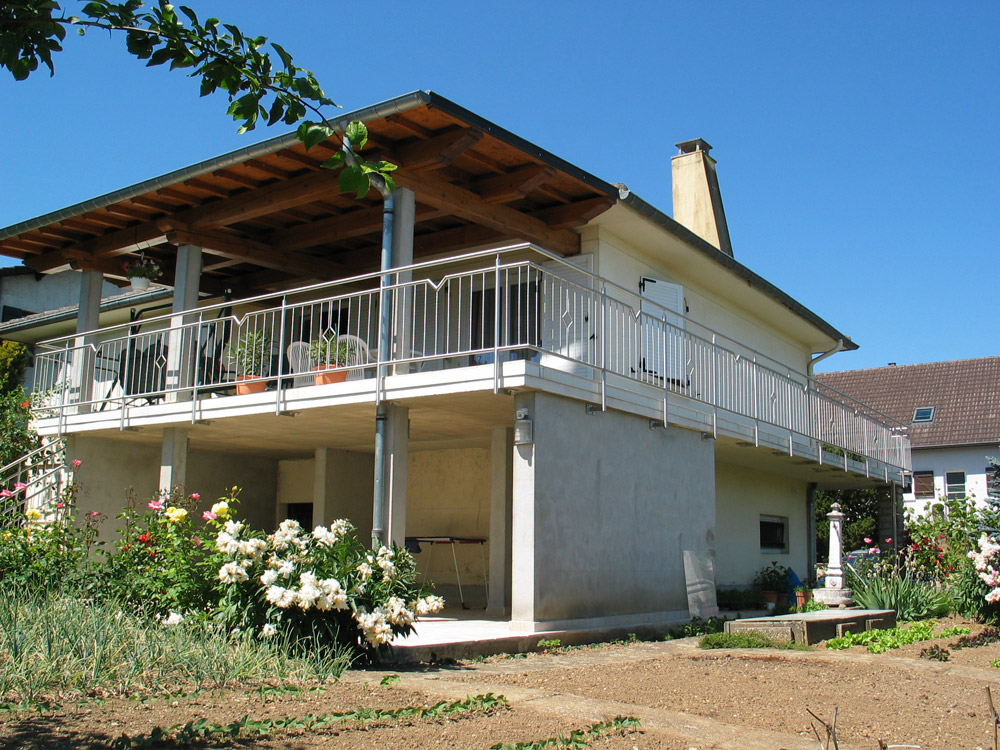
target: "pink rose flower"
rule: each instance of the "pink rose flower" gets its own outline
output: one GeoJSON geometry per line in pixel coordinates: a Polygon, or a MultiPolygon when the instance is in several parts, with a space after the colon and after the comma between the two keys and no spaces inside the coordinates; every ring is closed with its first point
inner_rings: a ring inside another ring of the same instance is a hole
{"type": "Polygon", "coordinates": [[[61,509],[65,508],[65,504],[61,502],[60,502],[56,504],[57,509],[61,509]]]}
{"type": "Polygon", "coordinates": [[[190,493],[190,498],[194,500],[199,500],[201,496],[200,495],[199,493],[190,493]]]}
{"type": "Polygon", "coordinates": [[[155,511],[162,511],[164,508],[164,502],[162,499],[158,499],[152,501],[148,503],[148,508],[155,511]]]}
{"type": "Polygon", "coordinates": [[[73,459],[72,464],[74,468],[78,467],[82,465],[82,461],[78,459],[73,459]]]}
{"type": "Polygon", "coordinates": [[[872,544],[873,539],[866,537],[863,541],[867,544],[872,544]]]}
{"type": "Polygon", "coordinates": [[[14,493],[15,492],[5,489],[0,491],[0,497],[5,499],[13,497],[14,493]]]}
{"type": "Polygon", "coordinates": [[[26,484],[22,482],[16,482],[13,487],[14,491],[18,491],[23,490],[27,488],[26,484]]]}
{"type": "Polygon", "coordinates": [[[205,510],[202,515],[203,519],[207,521],[213,521],[217,519],[217,514],[212,512],[211,510],[205,510]]]}
{"type": "Polygon", "coordinates": [[[886,538],[885,541],[885,543],[889,544],[892,543],[892,538],[886,538]]]}

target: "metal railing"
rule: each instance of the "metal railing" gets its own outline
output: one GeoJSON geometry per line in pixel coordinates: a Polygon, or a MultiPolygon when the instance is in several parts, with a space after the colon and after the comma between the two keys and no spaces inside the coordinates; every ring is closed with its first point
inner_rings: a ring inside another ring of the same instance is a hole
{"type": "Polygon", "coordinates": [[[501,387],[503,361],[522,359],[598,381],[604,407],[610,377],[618,385],[637,382],[661,396],[664,422],[671,397],[681,396],[711,408],[711,429],[717,433],[719,418],[748,420],[756,437],[761,426],[787,431],[789,453],[796,450],[794,435],[812,444],[816,460],[866,464],[871,460],[904,472],[910,469],[905,427],[861,403],[726,336],[531,245],[517,245],[397,268],[386,282],[376,273],[199,309],[49,341],[39,345],[35,368],[35,389],[47,395],[41,408],[64,418],[82,411],[120,410],[122,425],[131,406],[190,400],[193,420],[199,398],[273,388],[278,412],[287,389],[325,383],[327,379],[375,379],[375,400],[382,399],[387,375],[493,364],[495,391],[501,387]],[[391,319],[388,361],[378,362],[379,308],[383,288],[388,292],[391,319]]]}
{"type": "Polygon", "coordinates": [[[0,528],[23,521],[23,513],[30,508],[46,508],[57,500],[62,488],[65,465],[65,452],[62,440],[47,440],[35,449],[0,469],[0,528]]]}

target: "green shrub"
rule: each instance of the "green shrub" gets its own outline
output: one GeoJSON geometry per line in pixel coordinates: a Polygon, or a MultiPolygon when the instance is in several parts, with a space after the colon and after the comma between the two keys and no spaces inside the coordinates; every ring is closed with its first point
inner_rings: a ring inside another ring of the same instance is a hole
{"type": "Polygon", "coordinates": [[[827,643],[827,649],[843,650],[855,645],[864,645],[870,653],[883,653],[888,650],[912,643],[929,640],[935,637],[933,633],[934,624],[931,620],[912,623],[906,628],[876,629],[859,633],[846,633],[841,637],[830,639],[827,643]]]}
{"type": "Polygon", "coordinates": [[[193,618],[180,625],[158,622],[130,613],[130,606],[112,601],[96,602],[60,594],[47,595],[10,589],[0,598],[0,700],[14,702],[35,701],[68,693],[87,694],[97,691],[118,694],[161,692],[166,684],[178,690],[235,685],[267,684],[277,680],[326,679],[339,677],[350,664],[351,654],[344,649],[331,648],[294,658],[287,655],[287,644],[280,639],[262,641],[249,633],[232,633],[193,618]]]}
{"type": "Polygon", "coordinates": [[[27,347],[23,344],[11,341],[0,341],[0,393],[5,395],[20,391],[30,356],[27,347]]]}
{"type": "Polygon", "coordinates": [[[755,631],[745,631],[734,633],[711,633],[702,637],[699,642],[699,647],[705,649],[763,648],[772,648],[776,646],[772,640],[763,634],[755,631]]]}
{"type": "Polygon", "coordinates": [[[19,385],[11,390],[0,394],[0,466],[5,466],[12,463],[38,446],[37,434],[30,428],[30,401],[19,385]]]}
{"type": "Polygon", "coordinates": [[[915,620],[947,614],[951,604],[948,594],[934,583],[920,580],[908,569],[899,569],[891,561],[882,561],[864,573],[856,570],[851,586],[855,603],[862,608],[895,610],[898,620],[915,620]]]}

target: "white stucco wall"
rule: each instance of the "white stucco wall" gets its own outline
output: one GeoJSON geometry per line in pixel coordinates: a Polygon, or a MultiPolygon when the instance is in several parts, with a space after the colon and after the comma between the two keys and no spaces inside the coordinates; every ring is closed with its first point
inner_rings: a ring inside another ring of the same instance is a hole
{"type": "MultiPolygon", "coordinates": [[[[65,271],[54,274],[46,274],[39,277],[34,274],[23,274],[0,277],[0,306],[11,306],[38,313],[78,304],[80,295],[80,271],[65,271]]],[[[102,290],[102,298],[121,293],[121,289],[105,281],[102,290]]]]}
{"type": "MultiPolygon", "coordinates": [[[[987,497],[987,485],[986,468],[989,464],[986,456],[1000,457],[1000,448],[990,445],[968,447],[912,449],[912,466],[914,472],[933,471],[934,477],[936,498],[946,497],[945,472],[964,471],[966,475],[966,494],[980,502],[987,497]]],[[[918,499],[911,493],[904,493],[904,508],[912,513],[923,514],[932,500],[918,499]]]]}
{"type": "Polygon", "coordinates": [[[514,446],[512,577],[513,583],[512,620],[521,623],[603,618],[642,613],[686,613],[688,608],[682,550],[714,551],[715,545],[714,446],[698,433],[672,427],[650,429],[649,420],[613,411],[588,414],[582,403],[542,393],[517,395],[516,407],[527,411],[533,420],[534,444],[514,446]]]}
{"type": "MultiPolygon", "coordinates": [[[[487,447],[410,452],[408,465],[407,536],[456,536],[488,539],[490,535],[490,456],[487,447]]],[[[450,589],[456,581],[455,564],[449,545],[425,545],[416,557],[419,571],[423,574],[431,560],[427,578],[454,596],[450,589]]],[[[489,547],[481,548],[479,544],[456,545],[455,551],[462,583],[467,597],[474,590],[478,601],[481,597],[478,590],[484,586],[483,552],[489,560],[489,547]]]]}
{"type": "Polygon", "coordinates": [[[719,586],[749,585],[758,570],[774,561],[781,565],[792,568],[801,579],[805,580],[811,574],[807,569],[807,483],[737,465],[718,463],[715,469],[716,486],[717,536],[716,581],[719,586]],[[788,550],[786,554],[761,551],[759,529],[761,515],[788,519],[787,534],[788,550]]]}
{"type": "MultiPolygon", "coordinates": [[[[74,478],[80,487],[78,505],[82,512],[97,511],[109,517],[103,531],[104,538],[112,538],[117,527],[114,519],[124,506],[127,488],[133,488],[141,507],[157,492],[161,451],[159,445],[73,435],[68,441],[67,458],[71,461],[76,459],[82,462],[74,471],[74,478]]],[[[233,486],[241,487],[240,515],[247,522],[260,528],[273,529],[277,483],[277,461],[261,457],[199,451],[192,451],[188,456],[187,491],[201,494],[200,510],[206,509],[233,486]]]]}
{"type": "Polygon", "coordinates": [[[645,276],[669,281],[683,286],[689,318],[777,361],[804,373],[812,354],[806,348],[757,318],[751,313],[703,286],[703,280],[693,277],[683,265],[668,266],[663,256],[650,249],[636,248],[601,226],[584,231],[582,252],[595,254],[595,273],[639,294],[640,279],[645,276]]]}

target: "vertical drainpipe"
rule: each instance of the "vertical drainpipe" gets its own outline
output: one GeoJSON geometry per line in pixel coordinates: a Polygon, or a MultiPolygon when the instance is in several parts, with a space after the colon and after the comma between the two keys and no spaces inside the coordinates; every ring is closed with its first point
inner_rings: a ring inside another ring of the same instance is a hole
{"type": "MultiPolygon", "coordinates": [[[[391,283],[390,270],[393,264],[392,255],[392,246],[394,215],[394,199],[381,176],[373,175],[370,181],[383,198],[383,220],[381,262],[378,351],[378,361],[376,377],[376,393],[378,393],[385,371],[385,363],[388,359],[391,315],[390,304],[392,296],[388,287],[391,283]]],[[[379,398],[376,407],[375,425],[372,548],[376,549],[384,544],[385,452],[386,409],[383,398],[379,398]]],[[[345,135],[343,139],[346,161],[351,165],[357,164],[349,139],[345,135]]]]}
{"type": "Polygon", "coordinates": [[[817,483],[809,483],[807,490],[807,538],[808,542],[807,553],[807,570],[803,581],[807,583],[815,577],[815,573],[817,560],[817,538],[816,515],[816,499],[817,483]]]}

